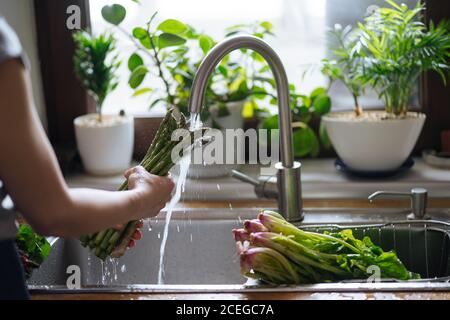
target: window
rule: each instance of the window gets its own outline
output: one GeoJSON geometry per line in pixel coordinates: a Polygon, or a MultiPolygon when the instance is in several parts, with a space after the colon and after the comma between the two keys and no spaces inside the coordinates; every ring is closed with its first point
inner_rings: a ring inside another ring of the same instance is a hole
{"type": "MultiPolygon", "coordinates": [[[[326,29],[336,23],[347,25],[361,19],[370,6],[383,4],[384,0],[141,0],[141,8],[130,0],[34,0],[41,68],[43,78],[48,121],[49,135],[54,146],[58,148],[74,150],[74,135],[72,122],[75,117],[95,109],[73,73],[73,44],[71,38],[71,31],[66,28],[67,8],[74,4],[81,8],[83,28],[91,28],[97,33],[108,27],[100,16],[100,9],[104,4],[117,2],[126,6],[130,13],[125,23],[125,28],[130,28],[140,22],[145,23],[147,18],[155,11],[159,11],[159,20],[171,17],[180,19],[207,31],[219,40],[223,37],[223,29],[233,24],[258,20],[270,20],[274,25],[277,38],[267,39],[280,55],[285,65],[291,82],[301,84],[300,91],[307,92],[316,86],[326,84],[326,79],[317,72],[302,82],[301,75],[306,65],[316,62],[329,55],[327,48],[326,29]]],[[[428,119],[417,148],[418,153],[425,148],[440,148],[440,131],[450,129],[450,92],[435,74],[424,74],[420,84],[420,100],[416,100],[428,119]]],[[[148,101],[143,98],[131,98],[132,92],[124,80],[122,86],[107,102],[106,112],[117,112],[122,106],[134,113],[148,112],[148,101]]],[[[450,1],[423,0],[427,5],[426,19],[436,22],[450,18],[450,1]]],[[[344,88],[333,88],[334,107],[342,109],[351,107],[351,99],[344,88]]],[[[124,56],[127,57],[127,45],[123,38],[120,43],[124,56]]],[[[376,106],[378,101],[362,101],[365,106],[376,106]]],[[[129,72],[123,69],[122,76],[127,79],[129,72]]],[[[416,0],[402,0],[409,4],[414,4],[416,0]]]]}
{"type": "MultiPolygon", "coordinates": [[[[138,5],[128,0],[97,0],[90,2],[91,21],[93,32],[98,33],[111,29],[101,16],[101,9],[105,4],[119,3],[127,7],[128,15],[122,26],[125,30],[131,31],[133,27],[145,24],[154,11],[158,11],[158,20],[173,18],[186,22],[210,35],[217,41],[223,39],[225,28],[233,25],[266,20],[273,23],[276,36],[266,39],[277,51],[285,65],[290,82],[294,83],[305,94],[318,86],[323,86],[327,84],[327,79],[317,70],[311,72],[302,80],[302,73],[313,65],[318,63],[324,58],[330,55],[327,38],[327,29],[337,23],[344,25],[355,25],[374,5],[382,4],[384,0],[282,0],[278,1],[270,0],[232,0],[222,1],[200,0],[151,0],[143,1],[138,5]]],[[[105,112],[116,113],[124,107],[133,114],[147,112],[149,104],[148,97],[142,97],[131,98],[133,92],[126,83],[129,73],[124,63],[120,71],[122,81],[120,86],[109,98],[105,103],[105,112]]],[[[352,98],[341,84],[337,84],[332,87],[335,109],[349,109],[352,105],[352,98]]],[[[124,34],[116,33],[119,38],[119,46],[124,58],[133,52],[134,48],[124,34]]],[[[373,92],[367,96],[362,102],[365,107],[383,107],[373,92]]],[[[159,81],[154,79],[150,86],[160,86],[159,81]]],[[[164,112],[161,108],[151,111],[157,114],[164,112]]],[[[406,0],[409,4],[414,4],[416,0],[406,0]]]]}

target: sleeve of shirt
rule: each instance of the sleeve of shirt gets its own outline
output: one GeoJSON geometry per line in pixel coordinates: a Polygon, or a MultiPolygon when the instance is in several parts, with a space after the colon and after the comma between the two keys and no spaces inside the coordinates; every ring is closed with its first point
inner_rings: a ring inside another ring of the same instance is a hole
{"type": "Polygon", "coordinates": [[[28,68],[27,58],[25,57],[21,43],[17,35],[4,18],[0,16],[0,64],[1,64],[8,60],[13,59],[18,59],[24,66],[24,67],[28,68]]]}

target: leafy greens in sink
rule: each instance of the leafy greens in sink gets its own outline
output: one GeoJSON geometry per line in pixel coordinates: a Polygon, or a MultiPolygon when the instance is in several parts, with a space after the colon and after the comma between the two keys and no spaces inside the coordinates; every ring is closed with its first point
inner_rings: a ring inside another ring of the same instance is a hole
{"type": "Polygon", "coordinates": [[[45,237],[40,236],[34,232],[30,226],[25,224],[21,224],[19,228],[16,240],[18,251],[24,270],[26,277],[28,278],[32,275],[33,270],[39,268],[39,267],[49,255],[51,250],[51,246],[45,237]]]}
{"type": "Polygon", "coordinates": [[[264,211],[259,214],[257,219],[245,221],[243,229],[237,229],[233,230],[234,237],[237,242],[238,253],[240,257],[241,273],[246,277],[274,284],[305,284],[331,282],[358,279],[366,279],[377,274],[382,279],[390,279],[403,280],[420,279],[420,275],[408,271],[394,251],[385,252],[373,243],[369,237],[364,237],[362,240],[355,238],[351,230],[345,230],[334,233],[328,232],[318,233],[302,230],[287,222],[280,214],[270,211],[264,211]]]}

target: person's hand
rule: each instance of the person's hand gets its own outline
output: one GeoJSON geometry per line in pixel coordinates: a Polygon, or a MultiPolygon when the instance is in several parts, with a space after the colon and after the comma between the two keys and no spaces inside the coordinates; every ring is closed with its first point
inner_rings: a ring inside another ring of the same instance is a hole
{"type": "Polygon", "coordinates": [[[162,177],[150,174],[141,166],[137,166],[126,171],[124,175],[128,182],[128,189],[136,192],[136,195],[139,203],[140,211],[139,217],[135,219],[148,218],[156,216],[165,206],[167,202],[169,202],[172,196],[171,194],[174,187],[174,183],[170,177],[162,177]]]}
{"type": "MultiPolygon", "coordinates": [[[[132,248],[135,247],[136,243],[136,241],[140,240],[142,238],[142,234],[140,230],[143,226],[143,222],[141,219],[138,224],[136,230],[132,236],[129,243],[128,244],[128,248],[132,248]]],[[[123,224],[119,224],[114,227],[114,229],[118,231],[122,231],[124,227],[124,225],[123,224]]]]}

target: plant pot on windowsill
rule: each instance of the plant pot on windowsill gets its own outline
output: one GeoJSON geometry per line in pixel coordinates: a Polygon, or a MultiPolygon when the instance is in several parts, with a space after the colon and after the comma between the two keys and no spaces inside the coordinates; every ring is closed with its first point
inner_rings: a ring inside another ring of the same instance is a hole
{"type": "Polygon", "coordinates": [[[387,6],[382,8],[374,8],[374,12],[366,16],[356,29],[336,25],[332,33],[336,40],[336,47],[332,49],[337,57],[334,61],[324,60],[322,71],[332,79],[344,83],[354,98],[355,113],[335,113],[323,118],[330,138],[338,154],[350,169],[369,171],[385,171],[398,169],[410,154],[417,141],[426,119],[424,114],[408,112],[408,107],[412,97],[417,88],[417,83],[422,73],[429,71],[437,72],[445,83],[450,65],[448,61],[448,49],[450,45],[448,22],[424,24],[425,5],[420,1],[412,8],[392,0],[387,0],[387,6]],[[384,102],[386,112],[363,112],[358,100],[366,87],[373,88],[384,102]]]}
{"type": "MultiPolygon", "coordinates": [[[[220,116],[219,106],[215,105],[210,107],[211,118],[203,124],[206,127],[214,127],[213,122],[220,127],[224,138],[226,129],[242,129],[244,126],[244,120],[242,116],[242,111],[245,101],[239,101],[235,102],[230,102],[225,105],[228,111],[228,115],[224,116],[220,116]]],[[[212,178],[223,177],[228,175],[232,172],[230,171],[239,169],[240,165],[238,164],[191,164],[188,174],[188,178],[195,179],[212,178]]],[[[241,148],[245,149],[245,145],[235,145],[234,153],[237,154],[237,148],[241,148]]],[[[226,158],[226,151],[224,146],[223,158],[226,158]]],[[[240,150],[242,155],[246,150],[240,150]]]]}
{"type": "Polygon", "coordinates": [[[103,115],[100,122],[98,114],[89,114],[76,118],[74,121],[77,145],[85,169],[89,174],[98,175],[110,175],[122,173],[129,168],[132,157],[134,140],[134,121],[132,117],[111,115],[103,115]]]}
{"type": "Polygon", "coordinates": [[[352,112],[340,112],[332,113],[322,118],[326,127],[329,137],[336,151],[339,156],[347,166],[354,170],[365,171],[386,171],[398,169],[406,160],[410,155],[415,145],[422,130],[426,117],[423,113],[408,112],[406,116],[400,117],[396,117],[388,116],[385,111],[366,111],[363,115],[358,117],[352,112]]]}

